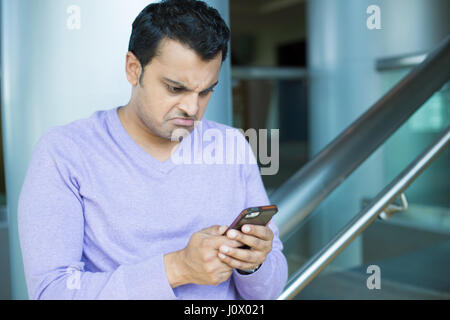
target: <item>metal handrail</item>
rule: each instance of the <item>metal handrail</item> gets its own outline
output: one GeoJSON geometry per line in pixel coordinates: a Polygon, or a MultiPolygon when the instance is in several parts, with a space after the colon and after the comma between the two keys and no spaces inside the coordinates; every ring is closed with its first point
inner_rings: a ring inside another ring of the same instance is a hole
{"type": "Polygon", "coordinates": [[[306,69],[302,68],[292,67],[232,67],[232,78],[242,80],[298,80],[307,79],[307,73],[306,69]]]}
{"type": "Polygon", "coordinates": [[[270,195],[271,203],[276,203],[280,213],[273,218],[279,229],[280,238],[285,241],[289,236],[313,210],[361,164],[400,127],[404,124],[411,115],[424,104],[429,97],[443,86],[450,78],[450,35],[435,48],[423,62],[414,69],[365,113],[345,130],[300,170],[270,195]]]}
{"type": "Polygon", "coordinates": [[[333,239],[292,276],[283,293],[279,296],[278,300],[292,299],[313,279],[341,252],[361,233],[376,219],[378,215],[404,191],[450,144],[450,125],[441,136],[399,175],[386,187],[382,190],[376,198],[344,227],[333,239]]]}
{"type": "Polygon", "coordinates": [[[379,59],[376,62],[376,70],[379,71],[392,70],[397,69],[401,69],[415,66],[423,62],[427,58],[427,53],[417,53],[413,54],[409,54],[392,57],[379,59]]]}

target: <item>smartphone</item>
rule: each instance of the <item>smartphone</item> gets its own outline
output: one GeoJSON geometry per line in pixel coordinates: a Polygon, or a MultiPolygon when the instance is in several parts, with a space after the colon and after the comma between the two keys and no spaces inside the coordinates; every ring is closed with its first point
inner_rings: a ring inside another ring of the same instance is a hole
{"type": "Polygon", "coordinates": [[[233,222],[229,227],[226,232],[228,232],[228,230],[235,229],[240,231],[243,225],[248,224],[259,225],[263,225],[263,226],[267,225],[273,216],[275,214],[279,211],[276,205],[268,205],[270,206],[252,207],[243,210],[233,222]]]}

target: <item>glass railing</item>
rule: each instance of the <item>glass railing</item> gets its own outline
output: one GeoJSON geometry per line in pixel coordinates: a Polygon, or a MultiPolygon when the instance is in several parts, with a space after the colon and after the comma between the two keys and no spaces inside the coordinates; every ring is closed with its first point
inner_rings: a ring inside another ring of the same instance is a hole
{"type": "MultiPolygon", "coordinates": [[[[298,299],[318,298],[325,299],[407,299],[411,298],[426,299],[450,299],[450,284],[448,274],[450,267],[450,229],[448,225],[450,168],[449,151],[445,150],[405,192],[408,199],[408,210],[395,215],[388,221],[376,220],[326,267],[322,268],[320,274],[297,295],[298,299]],[[380,280],[384,283],[384,291],[380,285],[380,280]]],[[[350,220],[359,212],[380,192],[381,186],[385,186],[393,179],[435,139],[449,128],[449,86],[447,82],[440,90],[436,92],[372,154],[317,206],[311,212],[306,214],[302,220],[285,240],[285,252],[288,258],[290,275],[300,279],[300,274],[297,269],[308,265],[318,252],[329,245],[330,239],[348,225],[350,220]]],[[[392,70],[382,75],[387,94],[383,99],[385,104],[397,90],[388,91],[403,77],[411,71],[405,68],[392,70]]]]}
{"type": "MultiPolygon", "coordinates": [[[[269,195],[286,181],[304,165],[309,161],[309,139],[307,93],[307,84],[306,69],[289,67],[232,67],[233,106],[233,126],[245,130],[250,128],[271,130],[275,129],[279,130],[279,168],[276,174],[262,176],[264,184],[269,195]]],[[[270,149],[271,143],[266,143],[270,149]]],[[[265,164],[259,163],[261,168],[265,164]]]]}
{"type": "MultiPolygon", "coordinates": [[[[412,157],[420,152],[427,146],[446,128],[450,125],[450,82],[446,82],[442,89],[435,93],[391,138],[385,146],[383,155],[384,169],[384,180],[386,181],[405,166],[412,157]]],[[[450,230],[450,152],[446,151],[418,179],[408,190],[409,210],[407,215],[396,215],[391,219],[391,223],[398,223],[445,232],[450,230]]],[[[386,91],[404,75],[408,70],[403,70],[387,71],[382,73],[383,82],[386,87],[386,91]]]]}
{"type": "MultiPolygon", "coordinates": [[[[446,149],[404,192],[408,201],[408,210],[393,215],[389,220],[378,219],[359,236],[349,246],[297,295],[295,299],[450,299],[450,279],[447,274],[450,269],[450,206],[449,202],[450,150],[446,149]],[[368,266],[379,267],[381,288],[371,288],[369,283],[373,272],[368,266]]],[[[421,132],[416,135],[427,134],[425,137],[408,140],[405,132],[409,133],[418,121],[417,117],[434,112],[436,100],[443,103],[442,110],[449,110],[448,84],[437,92],[395,133],[360,167],[356,170],[336,189],[303,221],[302,226],[285,241],[285,251],[289,264],[290,277],[320,250],[349,222],[350,218],[364,208],[381,190],[374,188],[372,193],[354,199],[352,203],[340,201],[344,194],[354,193],[359,183],[368,183],[366,177],[371,164],[381,161],[385,169],[379,183],[386,185],[392,180],[435,139],[442,133],[442,129],[431,132],[421,132]]],[[[449,119],[442,111],[443,123],[449,119]]]]}

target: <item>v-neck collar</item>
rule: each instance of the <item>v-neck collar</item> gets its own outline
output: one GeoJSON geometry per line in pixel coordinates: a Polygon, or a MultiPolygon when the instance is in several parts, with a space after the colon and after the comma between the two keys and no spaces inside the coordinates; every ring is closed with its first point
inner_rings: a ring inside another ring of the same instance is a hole
{"type": "MultiPolygon", "coordinates": [[[[163,162],[153,157],[134,141],[134,140],[129,134],[124,127],[119,117],[118,112],[121,106],[108,110],[109,117],[109,121],[112,129],[111,134],[115,135],[118,140],[130,155],[136,155],[145,165],[157,170],[163,174],[167,174],[179,164],[173,162],[172,157],[167,160],[163,162]]],[[[185,143],[192,142],[191,139],[186,138],[177,146],[181,149],[185,143]]],[[[193,133],[196,129],[194,127],[193,133]]],[[[192,131],[190,135],[192,136],[192,131]]]]}

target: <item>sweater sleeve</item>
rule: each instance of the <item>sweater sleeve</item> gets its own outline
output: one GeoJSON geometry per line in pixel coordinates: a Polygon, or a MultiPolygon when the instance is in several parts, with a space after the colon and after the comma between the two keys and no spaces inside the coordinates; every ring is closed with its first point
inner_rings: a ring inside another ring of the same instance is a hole
{"type": "MultiPolygon", "coordinates": [[[[279,232],[277,227],[272,221],[268,224],[274,234],[272,249],[261,266],[256,272],[246,275],[241,274],[234,270],[233,277],[236,287],[240,295],[243,299],[254,300],[265,300],[276,299],[281,293],[286,283],[288,275],[288,270],[286,258],[282,252],[283,248],[283,244],[279,238],[279,232]]],[[[248,149],[251,161],[244,165],[244,171],[246,186],[246,208],[256,206],[271,205],[267,195],[256,160],[252,151],[248,149]]],[[[249,143],[245,144],[249,149],[249,143]]]]}
{"type": "Polygon", "coordinates": [[[34,149],[19,198],[18,211],[18,229],[29,299],[52,299],[56,300],[71,299],[177,299],[166,277],[163,255],[154,256],[135,264],[120,265],[114,270],[106,272],[92,272],[86,271],[82,260],[84,228],[84,219],[83,200],[79,192],[80,174],[71,168],[70,163],[82,160],[73,148],[52,129],[39,140],[34,149]]]}

